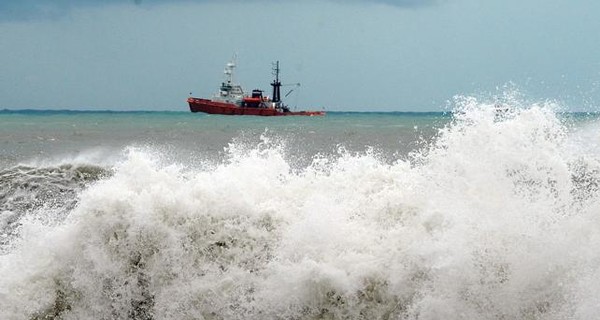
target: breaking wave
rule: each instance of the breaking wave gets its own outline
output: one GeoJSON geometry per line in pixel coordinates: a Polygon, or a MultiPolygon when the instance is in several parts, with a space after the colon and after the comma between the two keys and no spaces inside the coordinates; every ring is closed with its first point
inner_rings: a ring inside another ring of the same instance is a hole
{"type": "MultiPolygon", "coordinates": [[[[97,168],[58,170],[59,176],[68,171],[75,186],[66,187],[79,199],[61,206],[68,213],[59,223],[49,224],[34,218],[22,220],[18,240],[0,259],[0,318],[5,319],[347,319],[405,318],[410,319],[588,319],[597,316],[600,280],[600,186],[600,159],[598,150],[587,143],[589,137],[598,138],[596,120],[575,128],[559,118],[552,104],[536,104],[521,108],[499,109],[471,98],[460,99],[453,119],[428,146],[392,163],[381,160],[376,152],[350,153],[341,149],[336,156],[316,156],[306,168],[291,167],[280,141],[264,137],[257,147],[231,143],[226,160],[209,167],[195,169],[163,161],[153,152],[134,150],[106,176],[97,168]],[[93,182],[81,188],[79,183],[90,170],[93,182]]],[[[25,198],[10,205],[35,205],[37,194],[22,183],[21,191],[25,198]]],[[[15,174],[32,169],[18,167],[15,174]]]]}
{"type": "Polygon", "coordinates": [[[77,204],[79,192],[92,182],[108,175],[109,171],[105,168],[93,165],[75,164],[43,165],[42,166],[30,165],[19,165],[6,169],[0,170],[0,252],[6,252],[15,239],[19,237],[19,231],[24,219],[33,219],[42,220],[47,224],[57,224],[63,221],[68,214],[77,204]]]}

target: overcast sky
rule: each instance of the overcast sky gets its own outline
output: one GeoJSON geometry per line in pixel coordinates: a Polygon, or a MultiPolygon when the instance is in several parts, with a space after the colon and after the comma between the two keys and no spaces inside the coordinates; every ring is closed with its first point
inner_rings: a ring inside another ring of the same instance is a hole
{"type": "Polygon", "coordinates": [[[569,110],[600,111],[600,0],[384,0],[375,1],[357,0],[303,1],[168,0],[0,0],[0,108],[151,110],[188,110],[186,99],[190,92],[199,97],[211,97],[217,90],[225,63],[237,52],[236,78],[248,92],[255,88],[270,89],[271,61],[280,60],[282,82],[302,84],[287,102],[302,108],[361,111],[442,111],[454,95],[494,96],[501,93],[507,85],[515,88],[532,100],[557,99],[569,110]]]}

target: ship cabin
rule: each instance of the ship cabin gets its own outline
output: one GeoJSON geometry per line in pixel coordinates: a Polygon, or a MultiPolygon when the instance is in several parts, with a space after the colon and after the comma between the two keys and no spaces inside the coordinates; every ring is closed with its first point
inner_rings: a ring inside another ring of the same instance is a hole
{"type": "Polygon", "coordinates": [[[244,107],[255,108],[265,107],[263,103],[264,99],[263,95],[263,91],[258,89],[254,89],[250,97],[244,97],[242,106],[244,107]]]}

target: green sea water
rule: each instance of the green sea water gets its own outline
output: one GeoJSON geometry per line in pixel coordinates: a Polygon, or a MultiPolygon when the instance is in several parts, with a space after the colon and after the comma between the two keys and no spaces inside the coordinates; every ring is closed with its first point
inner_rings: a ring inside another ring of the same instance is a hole
{"type": "Polygon", "coordinates": [[[372,148],[390,161],[397,154],[406,154],[430,138],[449,121],[450,115],[443,113],[330,113],[323,117],[276,117],[226,116],[184,112],[107,112],[55,111],[0,111],[0,165],[7,166],[25,161],[77,157],[87,153],[109,158],[119,154],[126,147],[149,147],[162,149],[186,162],[192,161],[196,158],[217,159],[228,144],[237,141],[245,141],[249,144],[256,144],[261,136],[276,139],[283,143],[291,156],[310,158],[316,154],[329,154],[343,148],[357,153],[372,148]]]}

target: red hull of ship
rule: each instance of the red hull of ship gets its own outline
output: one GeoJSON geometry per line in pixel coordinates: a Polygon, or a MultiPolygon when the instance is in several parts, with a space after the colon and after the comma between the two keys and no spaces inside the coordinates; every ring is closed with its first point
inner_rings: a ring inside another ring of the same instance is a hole
{"type": "Polygon", "coordinates": [[[311,111],[283,112],[276,109],[266,108],[242,107],[229,103],[213,101],[208,99],[192,98],[191,97],[187,99],[191,112],[202,112],[210,114],[231,115],[243,115],[266,116],[320,116],[325,115],[325,111],[311,111]]]}

